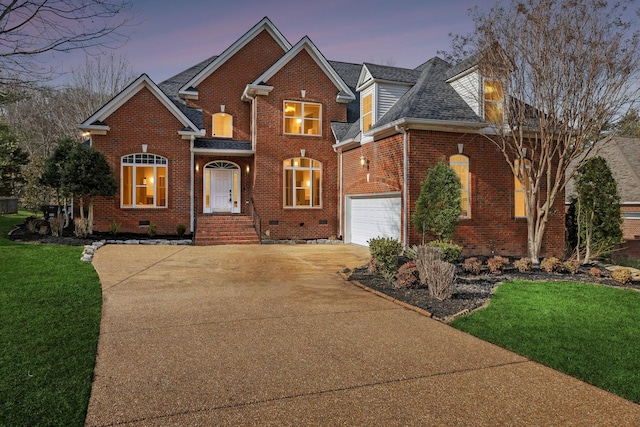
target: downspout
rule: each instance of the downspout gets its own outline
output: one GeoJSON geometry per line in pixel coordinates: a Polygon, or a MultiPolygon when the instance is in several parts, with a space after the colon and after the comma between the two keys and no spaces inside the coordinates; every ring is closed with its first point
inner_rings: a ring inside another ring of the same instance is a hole
{"type": "Polygon", "coordinates": [[[408,152],[408,148],[407,133],[404,126],[395,125],[395,130],[403,134],[403,217],[402,238],[402,242],[403,248],[407,247],[408,219],[408,152]]]}
{"type": "Polygon", "coordinates": [[[342,235],[343,225],[343,152],[341,149],[339,152],[339,202],[338,206],[339,212],[338,211],[339,216],[338,231],[337,235],[342,237],[343,242],[345,237],[342,235]]]}
{"type": "Polygon", "coordinates": [[[194,171],[195,166],[194,153],[194,144],[195,136],[191,134],[190,139],[190,193],[190,230],[193,236],[194,230],[195,225],[194,223],[195,219],[195,215],[194,196],[195,198],[194,189],[194,178],[195,180],[194,171]]]}
{"type": "Polygon", "coordinates": [[[245,93],[244,96],[250,100],[251,104],[251,139],[252,149],[254,153],[253,158],[253,181],[251,191],[251,197],[253,200],[253,192],[255,188],[256,177],[257,175],[255,170],[256,164],[256,141],[257,137],[256,122],[256,107],[255,102],[256,96],[245,93]]]}

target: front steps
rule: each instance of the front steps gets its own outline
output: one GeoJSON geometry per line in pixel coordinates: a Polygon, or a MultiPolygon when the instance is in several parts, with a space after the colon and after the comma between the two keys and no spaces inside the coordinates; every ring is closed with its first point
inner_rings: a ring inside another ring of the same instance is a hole
{"type": "Polygon", "coordinates": [[[223,215],[211,214],[213,215],[200,215],[197,220],[197,226],[194,240],[194,244],[202,246],[209,245],[250,244],[259,244],[260,241],[250,216],[229,214],[223,215]]]}

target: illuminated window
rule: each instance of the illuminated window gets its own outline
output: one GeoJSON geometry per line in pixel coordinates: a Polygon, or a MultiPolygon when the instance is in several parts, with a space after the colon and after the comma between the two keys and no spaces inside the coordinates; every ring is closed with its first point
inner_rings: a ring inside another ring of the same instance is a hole
{"type": "Polygon", "coordinates": [[[516,159],[514,162],[514,166],[516,170],[520,170],[520,174],[523,176],[524,182],[524,186],[516,174],[514,177],[514,185],[515,189],[514,196],[514,203],[515,207],[514,212],[515,217],[526,217],[525,197],[527,192],[530,188],[529,171],[531,167],[531,161],[525,158],[525,170],[521,170],[520,162],[516,159]]]}
{"type": "Polygon", "coordinates": [[[233,120],[231,115],[226,113],[217,113],[213,115],[212,135],[218,137],[228,138],[232,138],[233,134],[233,120]]]}
{"type": "Polygon", "coordinates": [[[140,154],[133,154],[122,157],[121,162],[121,206],[133,208],[167,207],[167,159],[163,157],[151,154],[142,153],[140,154]]]}
{"type": "Polygon", "coordinates": [[[284,131],[286,134],[309,135],[321,135],[321,105],[314,103],[297,102],[291,101],[284,101],[284,131]]]}
{"type": "Polygon", "coordinates": [[[372,127],[373,115],[373,101],[372,103],[373,94],[370,93],[362,98],[362,131],[367,132],[372,127]]]}
{"type": "Polygon", "coordinates": [[[321,207],[321,198],[322,164],[318,161],[308,158],[301,157],[288,159],[284,161],[284,206],[291,208],[317,208],[321,207]]]}
{"type": "Polygon", "coordinates": [[[484,80],[484,116],[486,121],[493,122],[503,122],[503,110],[504,96],[501,82],[496,81],[484,80]]]}
{"type": "Polygon", "coordinates": [[[450,166],[456,173],[461,183],[461,211],[460,216],[466,218],[470,217],[470,183],[469,162],[469,158],[464,155],[455,155],[450,157],[450,166]]]}

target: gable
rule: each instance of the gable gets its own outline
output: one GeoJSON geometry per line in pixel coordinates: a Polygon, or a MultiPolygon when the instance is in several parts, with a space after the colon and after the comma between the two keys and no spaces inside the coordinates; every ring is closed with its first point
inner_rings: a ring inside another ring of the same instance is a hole
{"type": "Polygon", "coordinates": [[[192,135],[201,135],[202,131],[170,100],[146,74],[143,74],[86,120],[77,127],[83,130],[98,134],[103,134],[109,131],[109,127],[103,123],[108,117],[119,109],[135,96],[143,90],[148,90],[155,98],[165,108],[182,124],[183,129],[177,132],[183,136],[192,135]]]}
{"type": "Polygon", "coordinates": [[[292,46],[267,17],[265,17],[257,24],[230,46],[203,69],[186,83],[182,87],[179,91],[180,97],[189,98],[197,97],[197,87],[206,79],[218,69],[250,42],[261,33],[266,32],[282,48],[283,52],[287,52],[292,46]]]}

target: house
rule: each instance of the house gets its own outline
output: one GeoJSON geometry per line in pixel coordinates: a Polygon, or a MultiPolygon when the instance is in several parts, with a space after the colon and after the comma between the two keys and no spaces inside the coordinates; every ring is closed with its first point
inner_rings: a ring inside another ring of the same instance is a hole
{"type": "MultiPolygon", "coordinates": [[[[501,114],[501,92],[496,83],[482,77],[470,61],[455,67],[436,57],[413,69],[327,60],[307,36],[292,46],[267,17],[263,19],[222,52],[157,85],[144,74],[79,126],[90,135],[91,144],[104,153],[115,171],[121,190],[115,198],[101,198],[95,208],[95,230],[107,231],[111,222],[119,223],[123,232],[143,232],[149,224],[156,224],[159,234],[175,233],[176,224],[185,224],[194,234],[196,245],[260,240],[263,236],[273,239],[310,239],[342,237],[345,242],[366,245],[369,238],[380,236],[395,237],[410,245],[422,240],[409,221],[428,169],[443,158],[456,170],[463,184],[462,219],[453,240],[462,245],[466,254],[488,255],[495,254],[527,255],[527,233],[521,186],[502,156],[482,134],[488,114],[492,120],[501,114]],[[469,94],[469,85],[480,95],[469,94]]],[[[564,243],[563,214],[552,215],[542,253],[561,254],[564,243]]]]}
{"type": "MultiPolygon", "coordinates": [[[[617,184],[619,194],[621,199],[622,223],[622,231],[625,242],[613,254],[613,258],[627,258],[640,259],[640,138],[616,136],[598,145],[589,153],[587,157],[601,157],[605,159],[617,184]]],[[[570,197],[575,194],[573,180],[567,181],[565,200],[569,201],[570,197]]]]}

